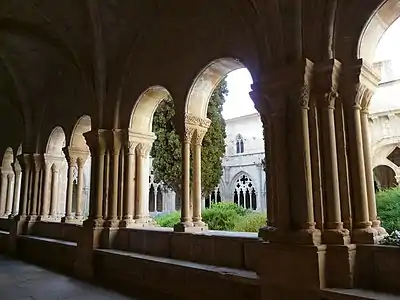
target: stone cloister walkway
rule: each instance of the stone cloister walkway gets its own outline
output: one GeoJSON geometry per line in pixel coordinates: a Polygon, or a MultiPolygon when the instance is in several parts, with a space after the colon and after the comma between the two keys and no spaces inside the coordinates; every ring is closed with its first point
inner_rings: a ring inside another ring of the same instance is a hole
{"type": "Polygon", "coordinates": [[[46,270],[40,267],[16,260],[0,255],[0,300],[84,300],[136,300],[133,298],[129,298],[108,290],[62,275],[46,270]]]}

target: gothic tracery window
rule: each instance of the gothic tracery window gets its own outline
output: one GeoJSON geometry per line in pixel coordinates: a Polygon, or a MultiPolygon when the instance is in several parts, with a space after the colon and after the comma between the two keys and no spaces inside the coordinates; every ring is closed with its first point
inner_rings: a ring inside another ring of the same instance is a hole
{"type": "Polygon", "coordinates": [[[244,142],[243,137],[239,134],[236,138],[236,152],[237,154],[242,153],[244,153],[244,142]]]}
{"type": "Polygon", "coordinates": [[[239,177],[236,181],[235,187],[233,195],[234,199],[234,203],[235,203],[247,209],[251,209],[256,210],[257,208],[256,194],[252,180],[252,179],[247,176],[243,174],[243,175],[239,177]]]}

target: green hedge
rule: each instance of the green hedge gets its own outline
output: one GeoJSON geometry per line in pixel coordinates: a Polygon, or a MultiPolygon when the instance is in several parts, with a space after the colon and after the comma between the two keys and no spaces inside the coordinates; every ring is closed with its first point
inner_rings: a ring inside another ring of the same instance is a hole
{"type": "MultiPolygon", "coordinates": [[[[203,221],[208,224],[209,229],[214,230],[250,232],[258,232],[260,227],[264,226],[266,218],[265,213],[258,213],[249,211],[231,202],[224,202],[212,204],[210,208],[206,209],[202,212],[203,221]]],[[[154,218],[161,227],[172,227],[180,221],[180,212],[173,212],[172,213],[160,215],[154,218]]]]}
{"type": "Polygon", "coordinates": [[[389,233],[400,229],[400,188],[396,187],[392,188],[379,191],[376,195],[377,207],[378,216],[381,221],[382,225],[387,231],[389,233]]]}

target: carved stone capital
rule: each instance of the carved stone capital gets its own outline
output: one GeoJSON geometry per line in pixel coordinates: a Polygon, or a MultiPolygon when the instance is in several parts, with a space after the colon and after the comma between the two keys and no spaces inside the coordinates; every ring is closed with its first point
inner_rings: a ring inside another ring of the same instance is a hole
{"type": "Polygon", "coordinates": [[[310,94],[310,90],[308,85],[306,84],[302,87],[301,88],[299,100],[300,106],[303,109],[307,109],[309,108],[310,94]]]}
{"type": "Polygon", "coordinates": [[[336,100],[338,99],[339,95],[337,91],[333,86],[331,89],[331,91],[327,92],[324,97],[325,101],[325,107],[329,109],[335,109],[336,100]]]}
{"type": "Polygon", "coordinates": [[[69,166],[74,167],[76,167],[79,159],[85,162],[90,153],[87,150],[76,147],[67,147],[63,148],[63,150],[64,152],[69,166]]]}
{"type": "Polygon", "coordinates": [[[109,130],[108,139],[108,146],[112,155],[118,155],[120,152],[123,145],[123,131],[119,129],[114,129],[110,131],[109,130]]]}
{"type": "Polygon", "coordinates": [[[150,153],[152,147],[152,143],[147,142],[142,142],[137,145],[136,150],[137,155],[143,158],[147,158],[150,153]]]}
{"type": "Polygon", "coordinates": [[[38,172],[43,168],[44,162],[44,156],[42,154],[38,154],[37,153],[33,154],[33,165],[36,172],[38,172]]]}
{"type": "Polygon", "coordinates": [[[202,144],[203,139],[207,132],[207,129],[206,129],[202,127],[197,127],[199,128],[196,128],[195,132],[194,132],[192,141],[195,146],[201,146],[202,144]]]}
{"type": "Polygon", "coordinates": [[[108,131],[104,129],[97,129],[90,131],[83,134],[85,138],[90,150],[92,154],[98,153],[100,155],[105,155],[107,148],[107,137],[108,131]]]}
{"type": "Polygon", "coordinates": [[[13,171],[14,169],[15,174],[19,174],[23,171],[22,170],[21,166],[18,160],[14,160],[16,161],[12,163],[13,171]]]}
{"type": "Polygon", "coordinates": [[[192,126],[185,126],[184,135],[184,143],[190,144],[192,141],[193,136],[195,132],[196,128],[192,126]]]}

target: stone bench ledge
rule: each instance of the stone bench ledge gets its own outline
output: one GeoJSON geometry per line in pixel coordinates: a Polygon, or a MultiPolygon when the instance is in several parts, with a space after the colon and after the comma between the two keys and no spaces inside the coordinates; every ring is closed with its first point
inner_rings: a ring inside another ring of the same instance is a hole
{"type": "Polygon", "coordinates": [[[50,243],[54,243],[64,245],[66,246],[77,247],[77,243],[75,242],[66,241],[62,240],[55,239],[43,237],[28,235],[21,235],[20,238],[31,239],[35,240],[44,241],[50,243]]]}
{"type": "Polygon", "coordinates": [[[337,300],[395,300],[399,300],[400,296],[366,290],[358,289],[323,289],[321,292],[322,299],[337,300]]]}
{"type": "Polygon", "coordinates": [[[167,258],[142,254],[111,249],[97,249],[94,251],[101,253],[105,253],[115,255],[120,255],[135,259],[136,259],[177,266],[199,270],[218,274],[223,277],[242,282],[253,285],[259,285],[259,278],[256,272],[239,269],[209,265],[187,261],[179,260],[171,258],[167,258]]]}

